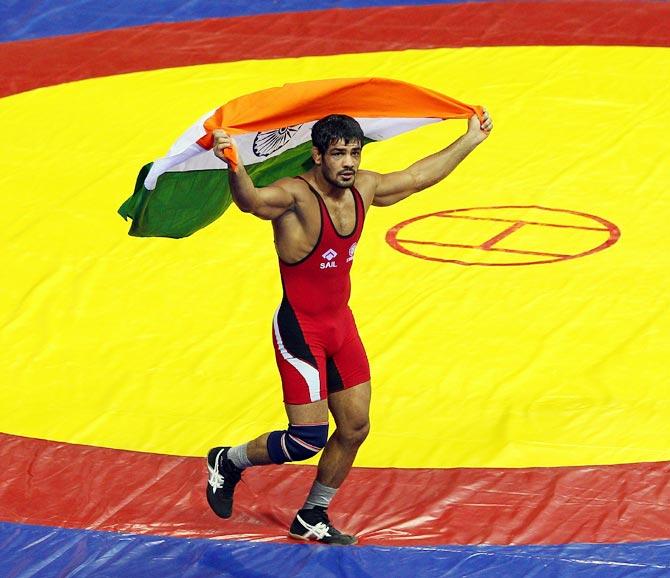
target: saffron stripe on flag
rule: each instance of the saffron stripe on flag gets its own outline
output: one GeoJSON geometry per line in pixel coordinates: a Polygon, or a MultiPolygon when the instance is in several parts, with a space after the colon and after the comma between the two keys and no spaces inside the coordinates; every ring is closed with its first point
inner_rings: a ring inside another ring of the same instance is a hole
{"type": "Polygon", "coordinates": [[[224,163],[212,153],[212,132],[220,127],[235,136],[238,152],[256,186],[266,186],[281,178],[297,176],[310,168],[311,146],[311,128],[318,119],[333,113],[346,114],[358,119],[367,142],[387,139],[430,123],[482,114],[482,108],[466,104],[426,88],[399,81],[380,78],[351,78],[298,82],[255,92],[234,99],[212,112],[205,114],[178,139],[165,156],[142,168],[133,195],[118,209],[122,217],[133,219],[129,234],[135,236],[185,237],[210,224],[224,213],[232,201],[224,163]]]}

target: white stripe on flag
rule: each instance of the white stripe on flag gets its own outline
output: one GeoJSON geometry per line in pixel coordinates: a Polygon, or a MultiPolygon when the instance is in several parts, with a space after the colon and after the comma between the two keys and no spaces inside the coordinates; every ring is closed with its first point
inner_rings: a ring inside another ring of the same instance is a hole
{"type": "Polygon", "coordinates": [[[278,314],[279,308],[276,309],[273,320],[273,328],[279,351],[284,359],[296,369],[305,380],[308,387],[311,402],[320,401],[320,383],[318,370],[304,361],[293,356],[286,350],[278,328],[278,314]]]}
{"type": "MultiPolygon", "coordinates": [[[[181,172],[199,170],[223,169],[226,165],[215,156],[211,150],[205,150],[195,143],[205,132],[201,122],[209,116],[205,116],[183,134],[171,148],[167,155],[155,161],[144,183],[147,190],[153,190],[160,175],[166,172],[181,172]]],[[[311,129],[316,121],[310,121],[300,125],[296,125],[297,131],[281,146],[267,155],[259,156],[254,151],[254,143],[259,133],[255,132],[234,136],[242,162],[246,165],[255,164],[274,157],[311,139],[311,129]]],[[[384,118],[357,118],[366,137],[376,141],[390,138],[419,127],[441,121],[439,118],[400,118],[386,117],[384,118]]]]}
{"type": "Polygon", "coordinates": [[[184,132],[170,148],[167,154],[154,162],[145,180],[144,186],[149,190],[153,190],[160,175],[193,156],[201,154],[203,150],[200,146],[196,144],[198,140],[206,134],[204,123],[215,111],[216,109],[203,115],[188,129],[184,132]]]}

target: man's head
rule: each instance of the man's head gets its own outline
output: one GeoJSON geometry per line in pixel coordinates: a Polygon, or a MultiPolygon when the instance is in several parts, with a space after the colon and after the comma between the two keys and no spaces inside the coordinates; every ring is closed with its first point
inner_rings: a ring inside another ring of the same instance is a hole
{"type": "Polygon", "coordinates": [[[346,115],[333,114],[321,119],[312,127],[312,140],[313,146],[312,153],[314,161],[324,177],[331,185],[341,188],[346,188],[353,185],[360,161],[361,152],[364,140],[363,131],[356,120],[346,115]]]}

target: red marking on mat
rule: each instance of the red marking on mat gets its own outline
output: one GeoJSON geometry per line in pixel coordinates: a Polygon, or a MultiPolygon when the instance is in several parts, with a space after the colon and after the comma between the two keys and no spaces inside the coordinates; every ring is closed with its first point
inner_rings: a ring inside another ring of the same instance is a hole
{"type": "MultiPolygon", "coordinates": [[[[410,469],[354,468],[332,504],[331,516],[340,528],[360,535],[361,543],[391,546],[466,544],[525,544],[598,543],[670,539],[670,462],[603,466],[501,469],[410,469]]],[[[0,434],[0,521],[142,534],[272,541],[286,541],[286,530],[309,490],[315,474],[314,466],[269,466],[247,469],[237,493],[233,518],[221,520],[209,510],[204,495],[207,473],[204,458],[178,457],[67,444],[0,434]]]]}
{"type": "Polygon", "coordinates": [[[387,232],[386,239],[387,243],[400,252],[415,257],[426,260],[464,265],[493,266],[511,266],[545,264],[588,256],[605,249],[617,242],[621,235],[619,228],[612,223],[600,217],[586,213],[571,210],[534,206],[508,206],[478,207],[448,210],[415,217],[397,224],[387,232]],[[496,247],[502,240],[510,238],[525,225],[539,226],[553,228],[570,229],[608,233],[607,239],[590,249],[576,254],[571,254],[532,250],[509,247],[496,247]],[[462,219],[477,221],[487,221],[513,224],[484,242],[476,245],[441,241],[400,238],[399,233],[409,225],[431,217],[462,219]],[[512,262],[508,259],[504,262],[485,262],[473,260],[442,258],[425,254],[410,249],[405,245],[418,245],[451,248],[470,249],[487,252],[537,256],[548,258],[541,260],[512,262]],[[562,213],[596,221],[600,227],[538,221],[519,218],[510,219],[494,217],[462,214],[471,211],[511,210],[510,209],[521,211],[528,210],[540,210],[549,212],[548,220],[552,214],[562,213]]]}
{"type": "MultiPolygon", "coordinates": [[[[457,248],[476,249],[483,248],[480,246],[468,245],[462,244],[412,240],[408,239],[398,239],[397,242],[411,244],[457,248]]],[[[541,252],[524,250],[508,249],[503,249],[492,247],[486,250],[493,251],[498,251],[508,253],[513,253],[525,255],[532,255],[554,257],[564,259],[571,256],[565,254],[541,252]]],[[[446,262],[452,262],[467,265],[471,265],[476,263],[469,263],[456,260],[450,260],[434,259],[418,254],[411,255],[428,260],[434,260],[446,262]]],[[[477,263],[483,265],[491,265],[487,263],[477,263]]],[[[401,251],[410,254],[409,251],[401,251]]],[[[529,264],[525,262],[519,264],[529,264]]]]}
{"type": "Polygon", "coordinates": [[[492,249],[494,245],[503,239],[507,237],[522,227],[526,223],[522,222],[516,222],[511,226],[487,241],[481,244],[480,248],[484,250],[488,250],[492,249]]]}
{"type": "MultiPolygon", "coordinates": [[[[548,227],[566,228],[599,231],[605,231],[610,229],[607,227],[592,227],[577,225],[570,225],[524,220],[523,223],[533,225],[540,225],[548,227]]],[[[468,215],[457,215],[452,213],[450,214],[436,214],[436,216],[455,219],[478,220],[500,222],[518,223],[519,221],[513,219],[509,219],[489,217],[479,217],[468,215]]]]}
{"type": "Polygon", "coordinates": [[[570,0],[547,0],[540,2],[479,2],[458,4],[321,10],[298,13],[271,14],[143,26],[33,40],[2,43],[0,54],[0,97],[40,87],[89,78],[132,72],[209,63],[245,60],[445,47],[537,45],[597,45],[670,46],[670,2],[638,1],[633,9],[630,1],[570,0]]]}

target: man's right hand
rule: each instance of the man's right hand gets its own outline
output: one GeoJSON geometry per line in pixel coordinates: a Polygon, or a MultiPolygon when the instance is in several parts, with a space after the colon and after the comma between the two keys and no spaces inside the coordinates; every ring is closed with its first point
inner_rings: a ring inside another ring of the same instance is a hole
{"type": "Polygon", "coordinates": [[[227,162],[224,153],[224,149],[234,149],[236,146],[234,140],[227,132],[222,129],[213,130],[212,137],[213,135],[213,150],[215,155],[220,159],[227,162]]]}

